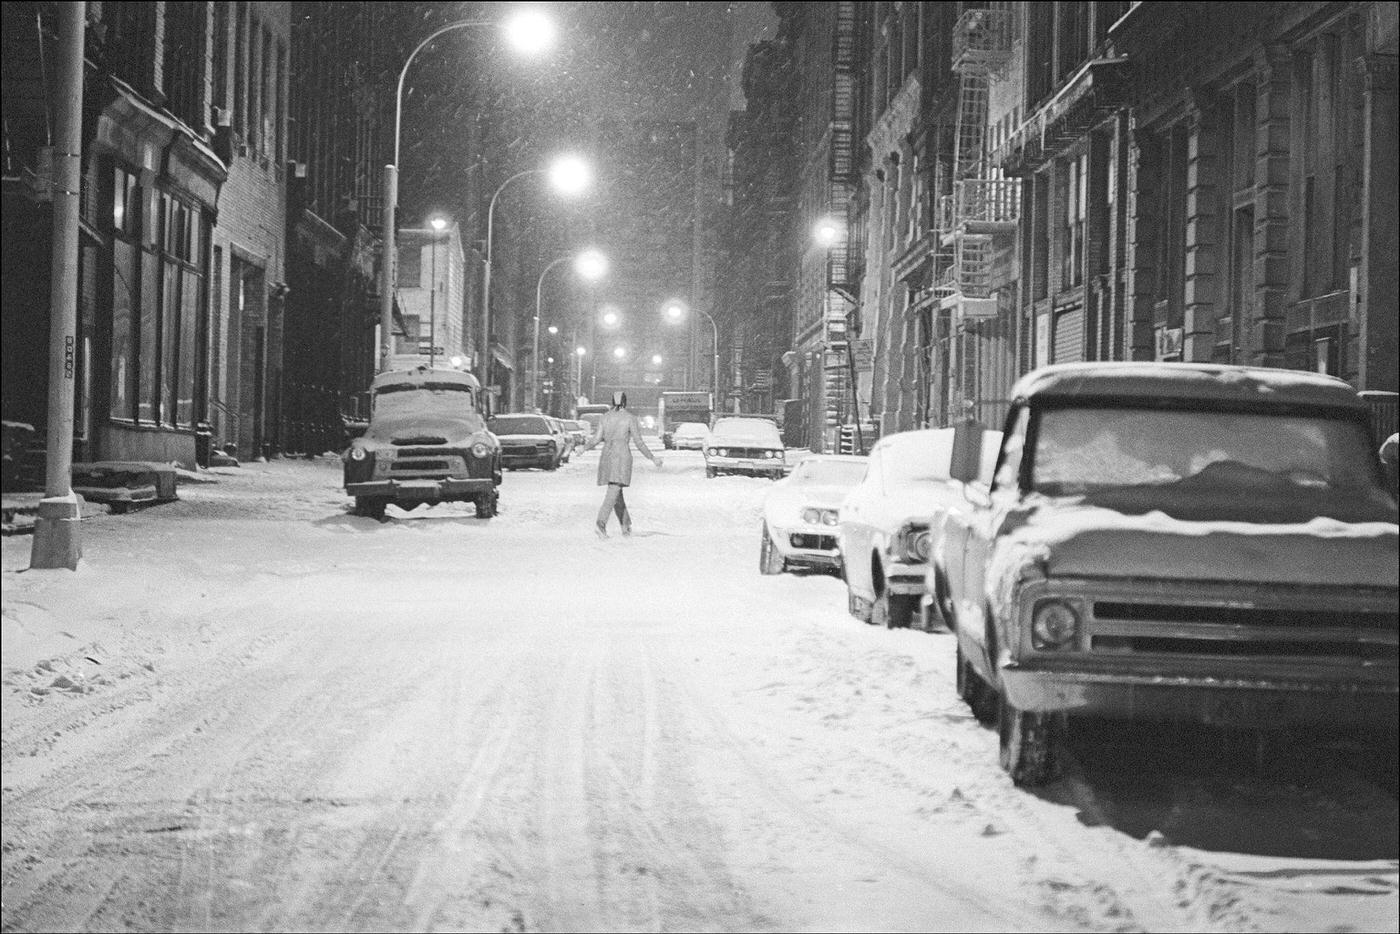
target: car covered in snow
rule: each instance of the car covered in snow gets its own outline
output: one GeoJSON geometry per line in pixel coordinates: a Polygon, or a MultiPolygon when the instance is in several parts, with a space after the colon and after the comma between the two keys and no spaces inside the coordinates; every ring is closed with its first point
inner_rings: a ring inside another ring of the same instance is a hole
{"type": "MultiPolygon", "coordinates": [[[[931,528],[953,501],[963,499],[962,483],[951,478],[950,467],[954,430],[946,428],[899,432],[880,439],[870,452],[866,474],[840,505],[837,536],[850,613],[863,621],[892,628],[904,628],[921,619],[927,564],[931,551],[931,528]]],[[[995,448],[989,442],[988,471],[995,448]]]]}
{"type": "Polygon", "coordinates": [[[591,436],[589,427],[585,422],[578,420],[562,420],[562,424],[569,435],[574,447],[575,452],[581,451],[591,436]]]}
{"type": "Polygon", "coordinates": [[[710,433],[709,429],[705,424],[697,422],[685,422],[677,426],[671,437],[671,446],[676,449],[703,450],[706,441],[710,433]]]}
{"type": "Polygon", "coordinates": [[[571,459],[575,449],[574,437],[565,426],[562,420],[551,416],[546,416],[546,420],[558,440],[560,448],[562,452],[561,463],[568,463],[571,459]]]}
{"type": "Polygon", "coordinates": [[[1220,724],[1249,728],[1356,727],[1393,751],[1397,733],[1397,504],[1384,482],[1364,402],[1340,379],[1304,372],[1203,364],[1101,363],[1052,366],[1030,373],[1016,384],[992,481],[980,483],[974,465],[978,428],[958,427],[951,472],[969,481],[967,496],[944,519],[933,561],[935,595],[956,634],[958,692],[981,718],[998,723],[1001,762],[1017,784],[1032,785],[1054,778],[1057,737],[1072,717],[1083,715],[1220,724]]]}
{"type": "Polygon", "coordinates": [[[851,455],[811,455],[798,462],[788,476],[773,487],[764,501],[760,545],[760,572],[769,576],[795,567],[839,569],[841,561],[836,542],[837,513],[841,502],[866,473],[867,457],[851,455]]]}
{"type": "Polygon", "coordinates": [[[764,418],[752,417],[720,417],[705,442],[704,451],[707,479],[723,474],[743,474],[767,476],[773,479],[780,479],[786,472],[785,448],[776,424],[764,418]]]}
{"type": "Polygon", "coordinates": [[[407,508],[450,501],[473,501],[479,518],[496,516],[501,472],[500,446],[480,415],[481,386],[473,375],[456,370],[420,366],[412,369],[383,372],[371,383],[372,413],[365,433],[352,441],[343,456],[344,485],[359,514],[381,520],[389,503],[407,508]]]}
{"type": "Polygon", "coordinates": [[[513,469],[534,467],[552,471],[557,469],[564,460],[566,443],[561,432],[552,427],[547,416],[529,413],[508,413],[493,416],[488,423],[489,430],[499,438],[503,466],[513,469]]]}

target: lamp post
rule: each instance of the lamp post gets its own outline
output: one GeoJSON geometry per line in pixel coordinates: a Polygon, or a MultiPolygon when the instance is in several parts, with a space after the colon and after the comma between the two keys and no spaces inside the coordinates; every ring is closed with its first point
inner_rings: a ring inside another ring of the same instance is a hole
{"type": "Polygon", "coordinates": [[[591,174],[586,163],[576,157],[565,156],[559,158],[548,168],[538,168],[521,171],[509,177],[495,190],[488,205],[488,209],[483,281],[482,372],[483,382],[489,385],[492,359],[491,346],[491,284],[493,264],[494,232],[494,215],[497,201],[506,188],[517,180],[538,175],[548,175],[555,188],[565,194],[576,194],[587,188],[591,180],[591,174]]]}
{"type": "MultiPolygon", "coordinates": [[[[713,318],[706,312],[701,309],[695,309],[707,319],[711,325],[713,338],[713,368],[712,391],[715,396],[719,396],[719,347],[717,326],[713,318]]],[[[665,314],[672,322],[677,323],[683,320],[689,309],[685,304],[678,300],[673,300],[665,306],[665,314]]],[[[712,404],[718,405],[719,401],[717,397],[712,404]]]]}
{"type": "MultiPolygon", "coordinates": [[[[851,389],[852,415],[856,434],[857,452],[864,452],[863,433],[860,416],[854,342],[858,333],[854,328],[850,314],[846,334],[848,377],[851,389]]],[[[813,227],[813,238],[820,247],[829,250],[844,241],[847,232],[843,223],[836,218],[822,217],[813,227]]],[[[858,297],[842,286],[829,284],[828,289],[847,301],[858,312],[860,303],[858,297]]]]}
{"type": "Polygon", "coordinates": [[[582,395],[582,372],[583,358],[587,352],[585,347],[579,345],[574,348],[574,355],[577,362],[577,377],[575,381],[575,390],[574,394],[575,400],[582,395]]]}
{"type": "Polygon", "coordinates": [[[431,259],[430,264],[430,368],[435,366],[436,343],[435,328],[436,319],[435,310],[438,281],[436,275],[436,257],[438,250],[438,236],[448,225],[447,219],[441,216],[434,216],[429,221],[429,225],[433,233],[430,238],[431,259]]]}
{"type": "MultiPolygon", "coordinates": [[[[408,70],[416,56],[437,37],[452,30],[497,25],[487,20],[461,20],[444,26],[432,33],[418,44],[406,59],[398,77],[395,105],[393,148],[393,162],[384,167],[382,229],[382,247],[380,277],[380,325],[381,331],[380,372],[388,369],[391,354],[393,301],[396,287],[396,227],[398,166],[400,161],[400,150],[403,89],[408,70]]],[[[504,24],[510,41],[517,49],[528,52],[538,51],[552,43],[554,30],[552,22],[537,10],[522,10],[504,24]]]]}
{"type": "MultiPolygon", "coordinates": [[[[575,272],[587,281],[595,281],[606,274],[608,266],[606,257],[598,250],[586,250],[577,254],[569,254],[557,258],[548,264],[541,273],[537,282],[537,286],[533,332],[531,394],[530,405],[537,408],[539,389],[539,356],[540,322],[543,284],[546,276],[550,270],[572,259],[575,265],[575,272]]],[[[551,327],[551,333],[557,333],[557,328],[551,327]]]]}

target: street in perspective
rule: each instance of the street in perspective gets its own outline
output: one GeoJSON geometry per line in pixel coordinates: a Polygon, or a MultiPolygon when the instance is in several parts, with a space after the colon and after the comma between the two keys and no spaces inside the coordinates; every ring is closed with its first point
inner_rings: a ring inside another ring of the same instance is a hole
{"type": "Polygon", "coordinates": [[[1400,315],[1396,259],[1398,10],[1394,3],[59,2],[3,3],[3,530],[0,540],[0,929],[7,931],[1394,931],[1400,927],[1400,315]]]}

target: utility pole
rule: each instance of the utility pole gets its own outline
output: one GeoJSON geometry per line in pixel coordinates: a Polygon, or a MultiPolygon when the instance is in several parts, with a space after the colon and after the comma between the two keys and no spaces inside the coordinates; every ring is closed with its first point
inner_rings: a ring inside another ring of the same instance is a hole
{"type": "Polygon", "coordinates": [[[76,571],[81,555],[79,502],[71,487],[72,446],[74,425],[75,371],[77,363],[77,288],[82,105],[86,3],[81,0],[58,2],[58,34],[53,109],[55,124],[52,196],[53,214],[46,481],[45,496],[39,506],[31,552],[31,569],[65,568],[76,571]]]}

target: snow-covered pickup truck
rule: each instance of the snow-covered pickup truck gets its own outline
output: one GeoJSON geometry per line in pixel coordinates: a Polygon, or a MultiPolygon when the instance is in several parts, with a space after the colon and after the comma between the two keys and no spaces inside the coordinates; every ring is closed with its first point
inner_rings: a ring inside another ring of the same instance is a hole
{"type": "Polygon", "coordinates": [[[471,374],[451,369],[422,367],[384,372],[373,378],[373,412],[365,434],[353,440],[343,457],[345,490],[354,498],[358,514],[382,520],[388,503],[407,508],[450,501],[473,501],[478,519],[496,516],[501,478],[501,454],[499,440],[487,430],[479,406],[480,384],[471,374]]]}
{"type": "Polygon", "coordinates": [[[1397,723],[1397,505],[1385,482],[1362,400],[1340,379],[1303,372],[1196,364],[1104,363],[1046,367],[1017,383],[991,484],[976,482],[981,430],[969,424],[956,430],[951,474],[967,483],[965,496],[948,509],[936,534],[929,585],[956,638],[958,691],[981,719],[998,722],[1002,764],[1018,785],[1035,785],[1054,778],[1057,737],[1070,715],[1188,721],[1270,729],[1309,726],[1360,728],[1376,743],[1395,744],[1397,723]]]}

